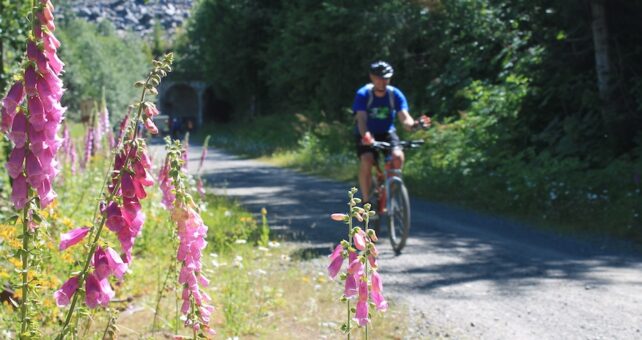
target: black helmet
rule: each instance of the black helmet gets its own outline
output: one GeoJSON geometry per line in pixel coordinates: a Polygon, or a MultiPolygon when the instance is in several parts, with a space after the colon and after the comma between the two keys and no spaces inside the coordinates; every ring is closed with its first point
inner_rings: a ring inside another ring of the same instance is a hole
{"type": "Polygon", "coordinates": [[[372,74],[384,78],[388,79],[392,77],[394,72],[394,71],[391,65],[384,61],[375,61],[377,62],[373,62],[370,66],[370,74],[372,74]]]}

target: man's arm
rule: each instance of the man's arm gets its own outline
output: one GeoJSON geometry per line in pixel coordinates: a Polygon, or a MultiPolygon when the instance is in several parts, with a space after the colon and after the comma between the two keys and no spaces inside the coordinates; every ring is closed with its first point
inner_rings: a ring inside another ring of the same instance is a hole
{"type": "Polygon", "coordinates": [[[415,120],[410,116],[409,112],[405,110],[402,110],[397,113],[397,115],[405,130],[410,131],[412,130],[415,125],[415,120]]]}
{"type": "Polygon", "coordinates": [[[367,119],[368,119],[366,111],[357,111],[356,114],[357,124],[359,132],[362,137],[368,132],[367,125],[367,119]]]}

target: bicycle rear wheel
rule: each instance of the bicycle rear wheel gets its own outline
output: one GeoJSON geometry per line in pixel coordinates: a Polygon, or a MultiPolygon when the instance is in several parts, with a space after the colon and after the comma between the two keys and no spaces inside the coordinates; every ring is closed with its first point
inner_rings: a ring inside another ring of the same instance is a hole
{"type": "Polygon", "coordinates": [[[401,180],[397,179],[392,181],[390,185],[390,208],[388,212],[388,216],[389,236],[392,247],[396,254],[399,255],[404,247],[409,236],[410,224],[410,203],[407,189],[401,180]]]}

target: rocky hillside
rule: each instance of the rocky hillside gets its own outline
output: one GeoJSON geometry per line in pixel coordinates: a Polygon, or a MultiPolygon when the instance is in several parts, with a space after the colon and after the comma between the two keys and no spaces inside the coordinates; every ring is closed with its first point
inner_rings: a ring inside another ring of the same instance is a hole
{"type": "Polygon", "coordinates": [[[195,0],[150,0],[146,1],[142,0],[69,0],[70,5],[67,9],[77,16],[86,20],[95,22],[103,20],[108,20],[112,22],[118,30],[131,30],[145,36],[152,32],[153,26],[157,19],[169,35],[189,17],[191,8],[195,0]]]}

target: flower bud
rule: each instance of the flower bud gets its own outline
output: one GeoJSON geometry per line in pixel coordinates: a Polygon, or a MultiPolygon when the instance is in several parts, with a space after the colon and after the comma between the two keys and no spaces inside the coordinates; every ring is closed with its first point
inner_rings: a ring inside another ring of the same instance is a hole
{"type": "Polygon", "coordinates": [[[377,241],[378,239],[377,235],[376,237],[376,232],[372,229],[368,229],[367,232],[368,237],[373,241],[377,241]]]}
{"type": "Polygon", "coordinates": [[[338,213],[335,213],[331,214],[331,219],[335,221],[344,222],[342,221],[347,221],[348,217],[346,214],[338,213]]]}

